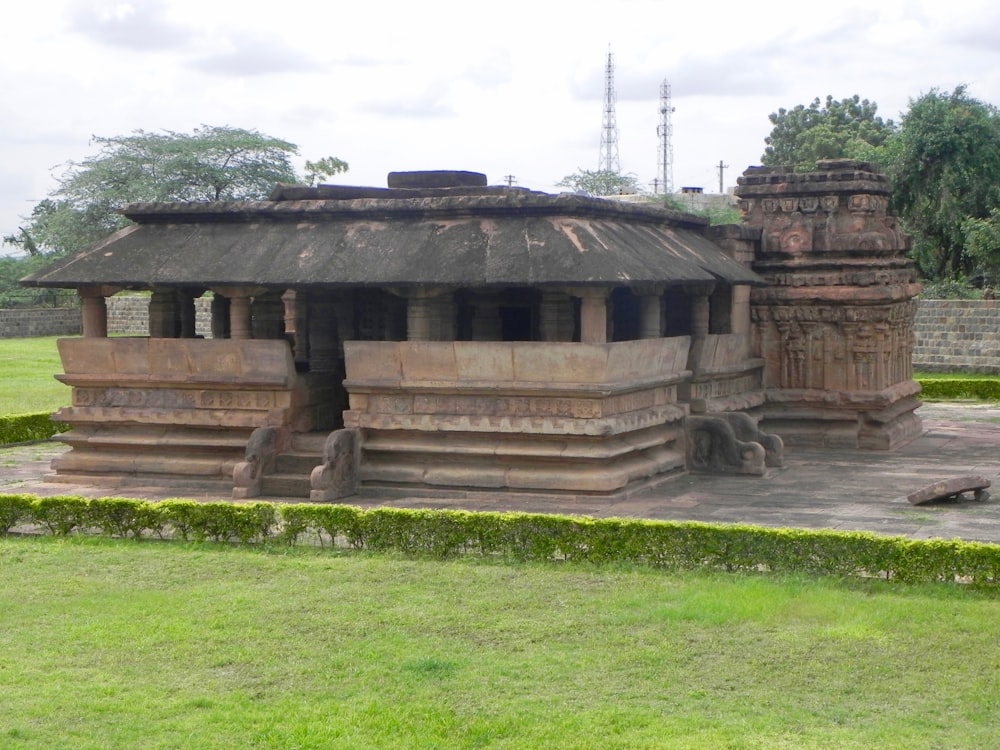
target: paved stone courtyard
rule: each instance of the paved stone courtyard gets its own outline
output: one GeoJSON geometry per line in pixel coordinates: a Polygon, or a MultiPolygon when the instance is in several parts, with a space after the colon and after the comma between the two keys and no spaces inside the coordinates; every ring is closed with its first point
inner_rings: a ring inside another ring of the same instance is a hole
{"type": "MultiPolygon", "coordinates": [[[[516,510],[586,515],[754,524],[770,526],[866,531],[917,538],[954,538],[1000,543],[1000,405],[953,403],[923,405],[918,412],[925,424],[922,436],[892,452],[787,448],[784,468],[768,469],[764,477],[687,475],[654,489],[615,501],[582,497],[526,500],[499,495],[485,497],[429,499],[425,498],[367,499],[356,504],[484,510],[516,510]],[[991,481],[994,498],[983,502],[951,502],[917,507],[910,505],[905,496],[939,479],[978,473],[991,481]]],[[[58,441],[0,449],[0,493],[26,492],[39,495],[76,494],[91,497],[111,495],[157,499],[182,496],[208,501],[229,498],[140,486],[117,490],[46,481],[51,458],[66,448],[58,441]]]]}

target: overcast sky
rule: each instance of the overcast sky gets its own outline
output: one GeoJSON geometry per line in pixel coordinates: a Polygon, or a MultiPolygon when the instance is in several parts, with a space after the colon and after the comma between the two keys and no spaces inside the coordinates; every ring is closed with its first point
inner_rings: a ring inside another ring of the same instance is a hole
{"type": "Polygon", "coordinates": [[[659,173],[657,131],[661,82],[670,81],[673,104],[673,184],[718,192],[720,160],[727,189],[746,167],[758,163],[771,127],[767,114],[832,94],[837,100],[857,94],[876,102],[882,118],[898,120],[910,100],[930,90],[968,84],[971,96],[1000,105],[1000,3],[990,0],[771,2],[604,0],[506,0],[502,2],[362,0],[26,0],[2,5],[0,20],[0,234],[10,234],[55,185],[65,163],[96,153],[90,137],[122,135],[138,130],[188,132],[203,124],[251,129],[298,144],[303,160],[337,155],[352,167],[337,183],[384,186],[388,171],[415,169],[461,169],[484,172],[492,185],[513,176],[518,186],[555,192],[559,179],[580,169],[598,169],[607,53],[614,53],[620,164],[649,190],[659,173]]]}

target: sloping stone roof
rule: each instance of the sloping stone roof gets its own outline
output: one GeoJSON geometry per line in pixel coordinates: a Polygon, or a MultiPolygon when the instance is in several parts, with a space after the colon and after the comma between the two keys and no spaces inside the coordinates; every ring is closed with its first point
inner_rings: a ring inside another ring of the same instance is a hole
{"type": "Polygon", "coordinates": [[[629,204],[571,194],[552,195],[508,187],[425,188],[421,189],[279,186],[268,201],[248,202],[132,204],[123,213],[137,223],[22,280],[27,286],[64,287],[105,284],[127,287],[241,285],[284,287],[365,285],[403,287],[428,284],[469,286],[628,285],[726,280],[732,283],[761,284],[763,279],[730,258],[704,234],[704,219],[654,206],[629,204]]]}

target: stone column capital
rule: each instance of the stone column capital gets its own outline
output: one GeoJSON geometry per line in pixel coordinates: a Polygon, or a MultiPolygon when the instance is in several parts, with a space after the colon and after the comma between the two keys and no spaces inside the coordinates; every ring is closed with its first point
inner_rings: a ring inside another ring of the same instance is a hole
{"type": "Polygon", "coordinates": [[[231,299],[236,298],[250,298],[261,295],[267,291],[266,287],[256,286],[245,286],[236,285],[232,286],[214,286],[210,289],[215,293],[231,299]]]}
{"type": "Polygon", "coordinates": [[[714,282],[691,282],[693,283],[684,284],[683,287],[684,291],[688,294],[695,297],[708,297],[715,291],[716,285],[714,282]]]}
{"type": "Polygon", "coordinates": [[[561,290],[572,296],[582,299],[597,300],[603,300],[607,299],[611,292],[611,288],[604,286],[586,286],[584,287],[568,287],[561,290]]]}
{"type": "Polygon", "coordinates": [[[111,285],[88,285],[77,288],[78,295],[82,298],[108,297],[114,295],[123,290],[123,287],[111,285]]]}
{"type": "Polygon", "coordinates": [[[409,300],[425,300],[454,293],[459,288],[455,286],[438,285],[438,286],[402,287],[389,287],[384,290],[389,293],[401,298],[409,300]]]}
{"type": "Polygon", "coordinates": [[[631,288],[634,294],[639,297],[643,297],[658,296],[662,294],[664,290],[664,285],[660,284],[641,284],[631,288]]]}

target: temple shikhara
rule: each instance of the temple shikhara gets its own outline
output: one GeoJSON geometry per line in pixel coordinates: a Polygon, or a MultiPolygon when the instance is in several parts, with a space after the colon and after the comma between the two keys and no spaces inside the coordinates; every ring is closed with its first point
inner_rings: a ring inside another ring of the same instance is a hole
{"type": "Polygon", "coordinates": [[[217,490],[233,497],[293,497],[323,501],[353,496],[463,496],[481,493],[529,494],[618,495],[642,490],[687,472],[726,471],[760,475],[797,444],[891,450],[921,433],[910,363],[917,276],[893,217],[887,214],[888,185],[872,164],[822,161],[814,173],[751,167],[738,187],[744,224],[709,228],[705,219],[655,206],[489,185],[484,175],[466,172],[391,173],[386,187],[278,186],[266,202],[133,204],[124,212],[135,224],[23,280],[33,286],[76,288],[82,300],[83,337],[59,340],[65,382],[72,387],[72,404],[56,415],[72,429],[60,437],[71,448],[54,461],[52,480],[120,487],[135,483],[217,490]],[[127,289],[150,292],[148,337],[107,337],[106,298],[127,289]],[[211,294],[211,336],[196,336],[194,300],[211,294]]]}

